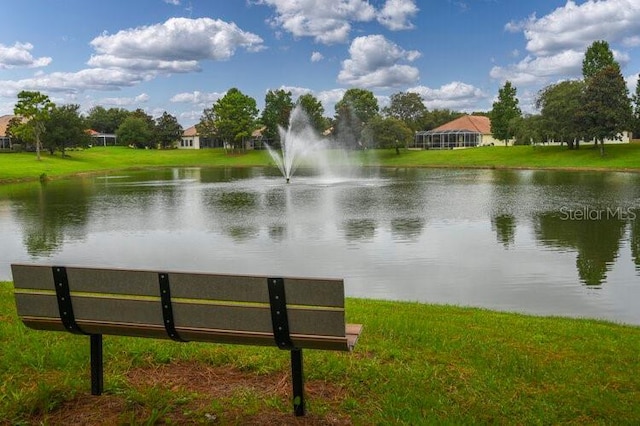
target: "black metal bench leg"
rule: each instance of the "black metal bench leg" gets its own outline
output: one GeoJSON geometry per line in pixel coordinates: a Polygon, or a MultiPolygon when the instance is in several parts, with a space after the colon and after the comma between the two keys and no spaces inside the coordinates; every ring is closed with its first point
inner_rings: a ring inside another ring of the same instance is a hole
{"type": "Polygon", "coordinates": [[[90,334],[91,368],[91,391],[92,395],[101,395],[103,390],[103,361],[102,334],[90,334]]]}
{"type": "Polygon", "coordinates": [[[305,416],[304,391],[303,364],[302,349],[292,349],[291,354],[292,380],[293,388],[293,398],[294,412],[295,416],[305,416]]]}

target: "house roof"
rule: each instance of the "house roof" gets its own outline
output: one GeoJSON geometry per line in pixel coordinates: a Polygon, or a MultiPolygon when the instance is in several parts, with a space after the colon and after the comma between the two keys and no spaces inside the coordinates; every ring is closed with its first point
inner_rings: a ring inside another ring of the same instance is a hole
{"type": "Polygon", "coordinates": [[[193,137],[198,136],[198,133],[195,125],[188,128],[183,131],[183,137],[193,137]]]}
{"type": "Polygon", "coordinates": [[[483,134],[491,134],[491,123],[489,118],[484,116],[465,115],[442,125],[432,130],[432,131],[461,131],[461,130],[477,132],[483,134]]]}
{"type": "Polygon", "coordinates": [[[6,130],[9,123],[11,119],[15,117],[14,115],[3,115],[5,116],[0,116],[0,137],[5,137],[6,135],[6,130]]]}

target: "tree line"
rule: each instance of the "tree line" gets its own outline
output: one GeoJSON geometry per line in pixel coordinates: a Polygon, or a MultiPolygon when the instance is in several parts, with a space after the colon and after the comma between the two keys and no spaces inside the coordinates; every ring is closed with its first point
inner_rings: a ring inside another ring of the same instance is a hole
{"type": "Polygon", "coordinates": [[[261,137],[277,146],[280,138],[280,128],[287,129],[292,111],[297,107],[302,108],[308,118],[308,124],[320,135],[330,133],[333,141],[343,147],[355,149],[362,148],[397,148],[404,146],[412,140],[416,131],[436,127],[463,115],[463,113],[445,109],[428,110],[419,94],[411,92],[399,92],[391,95],[389,105],[381,109],[373,92],[359,88],[353,88],[346,90],[342,98],[336,103],[333,117],[326,117],[324,108],[319,100],[310,93],[303,94],[294,101],[291,92],[281,89],[266,92],[264,107],[260,114],[257,108],[255,100],[234,87],[230,89],[210,107],[205,109],[196,127],[200,136],[221,141],[224,145],[237,149],[243,149],[245,140],[256,130],[260,129],[261,137]]]}
{"type": "Polygon", "coordinates": [[[114,134],[121,145],[130,145],[139,148],[168,148],[181,139],[183,130],[176,117],[166,112],[155,119],[140,109],[130,111],[120,108],[105,109],[101,106],[93,107],[86,115],[80,114],[80,105],[70,104],[57,106],[46,95],[36,91],[20,91],[14,110],[15,117],[8,123],[7,132],[14,148],[24,145],[34,145],[38,160],[42,149],[48,150],[52,154],[57,150],[64,156],[67,149],[71,147],[81,147],[90,145],[92,140],[89,129],[105,134],[114,134]]]}
{"type": "Polygon", "coordinates": [[[493,134],[497,139],[506,141],[512,139],[518,144],[528,144],[553,140],[567,145],[568,149],[578,149],[581,141],[594,141],[594,147],[600,145],[600,155],[604,155],[604,139],[615,140],[626,130],[640,135],[640,74],[638,78],[635,94],[631,97],[620,68],[607,42],[601,40],[593,42],[586,51],[582,66],[582,79],[563,81],[549,85],[540,90],[535,100],[535,104],[540,113],[523,115],[518,106],[515,88],[508,80],[501,89],[490,113],[493,134]]]}

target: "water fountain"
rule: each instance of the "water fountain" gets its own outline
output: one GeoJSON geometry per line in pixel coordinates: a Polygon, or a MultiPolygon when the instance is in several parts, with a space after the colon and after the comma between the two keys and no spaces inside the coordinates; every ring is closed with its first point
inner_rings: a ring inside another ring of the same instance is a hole
{"type": "Polygon", "coordinates": [[[308,166],[318,169],[321,175],[326,176],[331,174],[331,170],[327,156],[327,143],[317,135],[309,122],[308,116],[299,104],[294,109],[291,114],[287,130],[279,126],[281,150],[277,150],[267,144],[265,144],[272,158],[278,167],[286,181],[288,183],[298,167],[303,163],[308,166]]]}

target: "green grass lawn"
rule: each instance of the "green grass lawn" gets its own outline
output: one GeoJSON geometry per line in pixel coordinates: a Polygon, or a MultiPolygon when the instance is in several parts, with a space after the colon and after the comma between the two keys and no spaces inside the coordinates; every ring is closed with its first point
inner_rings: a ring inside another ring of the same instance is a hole
{"type": "MultiPolygon", "coordinates": [[[[459,150],[402,151],[399,156],[392,150],[372,150],[351,152],[350,160],[355,164],[373,166],[408,167],[475,167],[498,168],[555,168],[568,169],[625,170],[640,171],[640,144],[607,145],[604,158],[589,144],[576,151],[570,151],[563,147],[532,147],[528,146],[502,147],[498,146],[459,150]]],[[[265,165],[274,166],[273,162],[266,151],[250,151],[240,154],[228,154],[220,149],[188,150],[136,150],[124,147],[96,147],[82,151],[70,151],[69,157],[61,158],[59,154],[52,156],[44,153],[41,161],[37,161],[34,153],[0,153],[0,182],[39,179],[43,174],[50,178],[87,172],[152,167],[186,166],[244,167],[265,165]]]]}
{"type": "MultiPolygon", "coordinates": [[[[640,328],[598,321],[530,316],[459,307],[353,299],[347,299],[347,321],[364,324],[364,330],[353,354],[305,350],[305,370],[309,424],[450,424],[494,423],[503,424],[640,424],[640,328]]],[[[58,332],[35,331],[25,328],[16,316],[11,283],[0,284],[0,424],[61,424],[82,417],[123,424],[194,424],[215,418],[219,424],[279,424],[292,422],[288,355],[276,349],[105,336],[105,395],[90,397],[88,337],[58,332]],[[180,375],[189,375],[189,381],[179,381],[180,375]]]]}

